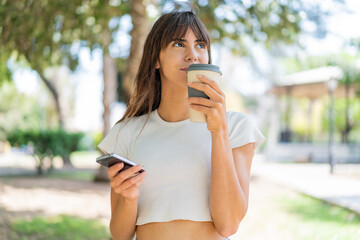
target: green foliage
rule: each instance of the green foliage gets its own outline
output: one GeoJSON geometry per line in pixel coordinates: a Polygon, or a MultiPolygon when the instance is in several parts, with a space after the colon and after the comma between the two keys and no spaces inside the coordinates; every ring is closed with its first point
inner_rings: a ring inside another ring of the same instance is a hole
{"type": "MultiPolygon", "coordinates": [[[[360,104],[358,98],[360,95],[360,70],[356,65],[356,61],[359,56],[353,56],[346,54],[336,54],[338,55],[320,56],[311,56],[302,60],[296,59],[287,59],[284,61],[287,68],[291,72],[302,71],[314,68],[317,68],[325,66],[339,66],[343,72],[343,77],[340,79],[338,84],[348,86],[355,89],[356,94],[356,98],[339,98],[335,99],[335,133],[337,133],[335,137],[340,141],[345,142],[360,142],[359,134],[360,132],[360,104]],[[348,111],[348,124],[346,116],[348,111]]],[[[325,132],[329,130],[329,106],[327,98],[325,106],[322,111],[322,128],[325,132]]]]}
{"type": "MultiPolygon", "coordinates": [[[[221,42],[235,53],[245,55],[249,53],[246,44],[249,40],[264,43],[266,47],[271,47],[281,42],[287,44],[298,43],[297,35],[304,30],[301,27],[301,22],[305,20],[314,23],[317,29],[316,32],[318,37],[323,37],[326,33],[323,22],[323,17],[327,14],[321,9],[320,5],[314,2],[307,2],[295,0],[290,0],[283,2],[274,0],[266,1],[259,0],[251,1],[231,1],[198,0],[192,1],[194,6],[198,9],[198,14],[208,29],[214,42],[221,42]]],[[[174,8],[182,8],[182,3],[177,3],[174,8]]],[[[173,1],[162,0],[162,4],[168,3],[173,1]]]]}
{"type": "Polygon", "coordinates": [[[44,217],[38,217],[31,220],[15,220],[11,227],[12,231],[14,231],[10,233],[10,239],[25,239],[32,240],[30,239],[43,240],[84,240],[82,239],[91,240],[106,240],[110,239],[110,235],[107,228],[98,221],[95,220],[85,219],[79,217],[64,215],[58,215],[60,216],[46,218],[44,217]]]}
{"type": "Polygon", "coordinates": [[[92,135],[92,136],[94,143],[94,144],[96,147],[99,143],[100,145],[100,143],[104,137],[102,132],[97,132],[92,135]]]}
{"type": "MultiPolygon", "coordinates": [[[[305,70],[327,66],[338,66],[342,69],[343,77],[339,80],[338,85],[344,85],[350,92],[350,88],[355,89],[355,98],[348,96],[344,98],[336,98],[335,101],[335,115],[334,113],[335,137],[336,141],[341,142],[360,142],[360,104],[359,100],[360,94],[360,69],[356,66],[356,62],[360,56],[353,56],[346,54],[337,54],[339,55],[319,56],[311,56],[302,60],[296,59],[287,59],[284,61],[286,68],[290,72],[304,71],[305,70]]],[[[324,133],[325,132],[329,131],[329,107],[328,98],[326,101],[322,100],[326,104],[322,111],[321,127],[324,133]]],[[[305,131],[300,131],[296,129],[297,133],[302,132],[303,135],[305,131]]],[[[305,127],[306,123],[301,125],[305,127]]],[[[321,135],[317,134],[317,138],[321,135]]],[[[328,138],[328,134],[326,134],[326,138],[328,138]]]]}
{"type": "Polygon", "coordinates": [[[357,53],[360,53],[360,38],[354,38],[350,39],[348,43],[350,45],[348,46],[354,47],[357,51],[357,53]]]}
{"type": "Polygon", "coordinates": [[[55,156],[59,156],[63,158],[69,158],[71,153],[77,150],[80,150],[79,143],[83,136],[83,133],[69,133],[61,129],[56,130],[15,130],[7,134],[7,139],[12,146],[30,146],[30,151],[33,155],[37,161],[37,165],[38,173],[42,175],[44,160],[48,157],[51,161],[55,156]]]}
{"type": "MultiPolygon", "coordinates": [[[[41,0],[37,1],[1,1],[0,6],[0,34],[0,45],[9,53],[15,50],[19,57],[25,57],[34,70],[42,70],[50,66],[64,64],[75,70],[78,58],[77,52],[81,46],[87,46],[91,49],[100,48],[107,52],[109,44],[104,36],[108,31],[115,32],[120,27],[119,20],[123,15],[131,13],[130,1],[90,1],[76,0],[65,3],[58,0],[50,1],[41,0]],[[112,20],[111,26],[108,24],[112,20]]],[[[297,41],[297,34],[301,32],[300,23],[304,18],[315,23],[316,26],[321,26],[323,13],[316,4],[304,3],[300,1],[290,0],[285,3],[274,0],[269,1],[253,1],[246,4],[241,1],[207,1],[207,5],[202,1],[194,1],[194,5],[199,9],[198,14],[210,32],[214,42],[223,42],[235,52],[246,53],[245,39],[264,42],[268,47],[279,41],[287,43],[293,43],[297,41]]],[[[156,7],[160,8],[164,5],[175,2],[163,0],[156,7]]]]}
{"type": "Polygon", "coordinates": [[[36,97],[31,97],[24,94],[18,92],[13,82],[4,82],[0,89],[0,140],[5,141],[7,133],[16,129],[39,129],[41,125],[42,127],[46,127],[45,120],[45,111],[41,109],[44,108],[43,107],[36,97]]]}
{"type": "Polygon", "coordinates": [[[355,239],[358,233],[360,222],[360,217],[354,213],[339,207],[327,204],[319,200],[307,196],[300,195],[283,197],[282,197],[277,200],[282,203],[282,205],[288,213],[288,220],[286,224],[286,228],[290,228],[298,240],[317,239],[322,240],[335,239],[350,240],[355,239]]]}
{"type": "Polygon", "coordinates": [[[307,58],[301,59],[291,57],[287,58],[283,58],[281,61],[284,66],[285,69],[287,74],[295,73],[297,72],[309,70],[315,68],[323,67],[325,66],[329,66],[329,59],[333,59],[333,56],[308,56],[307,58]]]}
{"type": "MultiPolygon", "coordinates": [[[[292,141],[297,142],[315,142],[313,143],[327,142],[329,137],[329,96],[324,96],[324,97],[315,101],[312,108],[311,121],[309,122],[308,118],[309,104],[310,100],[305,98],[293,99],[292,112],[290,123],[291,129],[293,132],[292,141]]],[[[350,127],[347,141],[349,143],[360,143],[360,102],[358,98],[353,98],[348,100],[348,108],[347,108],[346,98],[337,98],[334,102],[334,124],[335,142],[345,142],[345,137],[347,128],[346,117],[346,112],[348,111],[349,120],[348,127],[350,127]]],[[[285,114],[282,114],[282,122],[285,122],[285,114]]]]}
{"type": "MultiPolygon", "coordinates": [[[[346,54],[339,54],[335,55],[315,56],[309,56],[303,59],[291,58],[284,58],[282,61],[283,64],[288,73],[293,73],[306,70],[328,66],[339,66],[342,70],[344,75],[339,81],[339,83],[344,85],[349,84],[355,84],[355,87],[360,91],[360,69],[356,66],[356,62],[360,56],[353,56],[346,54]]],[[[360,97],[360,92],[356,95],[360,97]]]]}
{"type": "MultiPolygon", "coordinates": [[[[351,142],[360,142],[360,104],[359,99],[349,99],[349,123],[351,126],[351,130],[348,141],[351,142]]],[[[339,142],[342,140],[340,135],[345,133],[346,127],[346,110],[347,112],[346,103],[346,99],[336,99],[334,103],[334,110],[335,112],[334,117],[334,121],[335,133],[339,134],[337,137],[339,142]]],[[[329,105],[327,104],[324,108],[323,116],[322,120],[322,124],[324,131],[329,131],[329,105]]]]}
{"type": "Polygon", "coordinates": [[[356,93],[357,97],[360,97],[360,68],[355,66],[355,62],[354,61],[350,63],[344,63],[340,64],[344,74],[342,79],[340,80],[340,84],[347,85],[351,85],[355,86],[356,90],[356,93]]]}
{"type": "Polygon", "coordinates": [[[112,17],[124,15],[129,9],[126,2],[118,6],[111,5],[108,1],[89,1],[77,0],[65,2],[57,0],[52,1],[42,0],[38,1],[4,1],[0,2],[0,37],[0,44],[6,52],[16,51],[19,59],[23,57],[27,60],[33,69],[42,72],[45,68],[63,64],[67,65],[70,69],[74,70],[78,62],[78,51],[81,46],[88,46],[92,49],[99,47],[104,46],[104,42],[103,33],[104,29],[108,29],[109,21],[112,17]]]}
{"type": "Polygon", "coordinates": [[[6,63],[9,58],[9,56],[8,56],[3,53],[1,53],[1,46],[0,49],[0,87],[2,87],[2,84],[5,82],[9,82],[11,80],[12,74],[6,63]]]}
{"type": "MultiPolygon", "coordinates": [[[[46,68],[62,65],[66,65],[70,70],[75,70],[78,64],[79,50],[84,46],[88,47],[92,50],[96,48],[101,48],[104,52],[108,51],[109,44],[112,42],[111,33],[117,30],[118,24],[112,24],[111,30],[109,27],[109,21],[113,18],[129,12],[128,1],[86,0],[75,0],[66,2],[58,0],[49,1],[47,0],[38,0],[36,1],[0,1],[0,52],[2,55],[0,58],[0,63],[6,63],[9,56],[15,56],[15,62],[25,61],[29,64],[31,68],[37,72],[57,103],[56,107],[60,128],[64,122],[61,116],[62,105],[58,100],[58,90],[54,84],[45,77],[44,72],[46,68]]],[[[0,80],[5,70],[4,67],[0,67],[0,80]]]]}

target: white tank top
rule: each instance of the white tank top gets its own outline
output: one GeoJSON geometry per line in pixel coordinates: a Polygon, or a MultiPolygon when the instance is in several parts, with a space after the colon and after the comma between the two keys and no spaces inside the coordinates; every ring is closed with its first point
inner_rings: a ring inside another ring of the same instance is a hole
{"type": "MultiPolygon", "coordinates": [[[[192,123],[189,119],[178,122],[167,122],[162,119],[156,110],[151,113],[150,119],[135,142],[135,140],[146,121],[147,115],[135,117],[124,126],[123,122],[116,124],[98,146],[104,152],[110,153],[114,152],[144,166],[147,173],[145,180],[139,187],[140,195],[138,199],[138,215],[136,225],[140,225],[152,222],[165,222],[179,219],[197,221],[212,221],[209,202],[211,163],[211,134],[207,127],[206,123],[192,123]]],[[[236,112],[227,112],[230,142],[232,149],[254,141],[256,147],[265,139],[259,130],[246,115],[236,112]]]]}

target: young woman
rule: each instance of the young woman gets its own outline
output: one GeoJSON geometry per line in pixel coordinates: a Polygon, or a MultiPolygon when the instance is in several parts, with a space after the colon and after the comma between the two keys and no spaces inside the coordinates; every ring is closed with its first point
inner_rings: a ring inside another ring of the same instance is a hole
{"type": "Polygon", "coordinates": [[[209,35],[204,25],[194,13],[177,11],[163,15],[155,22],[145,42],[143,55],[135,81],[135,92],[123,117],[98,146],[105,153],[116,153],[140,164],[116,174],[123,168],[123,164],[114,165],[108,169],[111,189],[111,213],[110,230],[114,239],[133,239],[135,232],[138,240],[216,240],[225,239],[235,233],[248,208],[250,170],[255,148],[263,141],[264,137],[245,114],[234,112],[226,112],[224,94],[216,83],[203,76],[197,76],[201,82],[188,85],[186,70],[191,64],[210,64],[211,60],[209,35]],[[206,123],[194,123],[189,120],[189,107],[206,114],[206,123]],[[188,97],[188,86],[205,92],[211,99],[188,97]],[[143,165],[146,172],[135,175],[143,165]]]}

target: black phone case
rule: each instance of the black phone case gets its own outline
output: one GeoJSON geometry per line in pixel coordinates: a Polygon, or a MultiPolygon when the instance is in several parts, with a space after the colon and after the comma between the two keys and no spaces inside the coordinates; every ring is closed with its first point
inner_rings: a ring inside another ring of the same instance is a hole
{"type": "Polygon", "coordinates": [[[202,97],[208,99],[210,99],[208,95],[207,95],[202,91],[192,88],[188,86],[188,97],[202,97]]]}

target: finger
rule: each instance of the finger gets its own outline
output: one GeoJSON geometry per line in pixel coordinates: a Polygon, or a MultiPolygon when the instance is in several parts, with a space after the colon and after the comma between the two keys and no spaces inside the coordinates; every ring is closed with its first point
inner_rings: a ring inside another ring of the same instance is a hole
{"type": "Polygon", "coordinates": [[[207,77],[203,75],[198,75],[197,78],[202,82],[209,85],[218,93],[222,95],[224,95],[221,89],[216,81],[212,80],[207,77]]]}
{"type": "Polygon", "coordinates": [[[194,82],[192,83],[197,83],[201,84],[201,83],[209,86],[209,89],[213,89],[215,93],[221,96],[225,96],[225,95],[221,89],[216,81],[212,80],[207,77],[203,75],[198,75],[197,78],[198,78],[200,82],[194,82]]]}
{"type": "Polygon", "coordinates": [[[143,183],[144,179],[143,179],[139,181],[128,188],[124,190],[124,192],[138,190],[139,186],[143,183]]]}
{"type": "Polygon", "coordinates": [[[139,164],[134,166],[128,168],[128,169],[122,171],[118,174],[120,175],[120,174],[126,179],[133,176],[133,175],[137,173],[142,169],[142,165],[139,164]]]}
{"type": "Polygon", "coordinates": [[[141,181],[146,177],[147,173],[148,172],[143,172],[139,174],[130,178],[129,178],[122,183],[121,186],[119,186],[121,190],[126,189],[130,187],[135,184],[136,184],[141,181]]]}
{"type": "Polygon", "coordinates": [[[117,164],[116,164],[108,168],[108,176],[110,179],[116,176],[121,169],[123,169],[124,165],[122,162],[117,164]]]}
{"type": "Polygon", "coordinates": [[[142,168],[142,166],[140,165],[135,165],[137,166],[133,166],[127,169],[122,171],[115,177],[113,185],[118,185],[122,182],[131,177],[141,170],[142,168]]]}
{"type": "Polygon", "coordinates": [[[140,174],[134,175],[133,176],[128,178],[124,178],[124,176],[120,174],[112,179],[111,178],[110,184],[111,188],[112,188],[118,193],[127,188],[138,181],[144,179],[144,177],[148,174],[145,171],[140,174]]]}
{"type": "Polygon", "coordinates": [[[134,199],[138,198],[138,197],[140,193],[138,189],[138,187],[134,186],[131,187],[122,192],[121,195],[125,197],[125,198],[134,199]]]}
{"type": "Polygon", "coordinates": [[[190,104],[190,107],[195,110],[203,113],[204,113],[207,117],[210,112],[211,108],[198,105],[196,105],[190,104]]]}
{"type": "Polygon", "coordinates": [[[201,105],[207,107],[216,107],[216,103],[213,101],[212,100],[200,97],[190,97],[186,99],[188,100],[187,101],[191,104],[201,105]]]}
{"type": "Polygon", "coordinates": [[[222,93],[223,92],[219,93],[208,84],[200,82],[191,82],[193,83],[188,83],[188,86],[195,89],[202,91],[207,95],[209,96],[210,100],[213,100],[218,102],[222,102],[225,96],[221,95],[222,93]]]}
{"type": "Polygon", "coordinates": [[[126,180],[116,188],[118,189],[116,190],[120,191],[124,191],[129,188],[135,185],[135,186],[139,186],[143,181],[147,174],[146,172],[143,172],[139,174],[126,180]]]}

